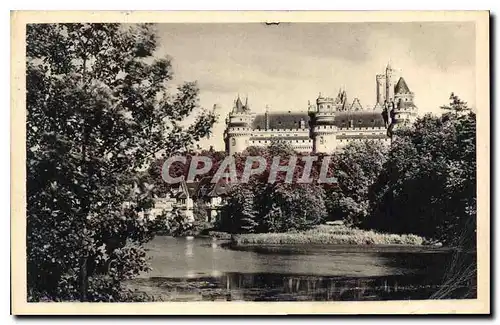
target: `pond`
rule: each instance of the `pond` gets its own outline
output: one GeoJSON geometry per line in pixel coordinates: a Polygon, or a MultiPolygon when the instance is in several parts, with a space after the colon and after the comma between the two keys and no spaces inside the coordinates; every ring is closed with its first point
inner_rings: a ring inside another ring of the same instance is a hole
{"type": "MultiPolygon", "coordinates": [[[[245,301],[297,301],[358,300],[398,300],[435,298],[436,293],[443,291],[445,276],[455,256],[448,250],[440,248],[381,246],[286,246],[252,247],[236,250],[217,240],[200,238],[192,239],[159,236],[146,245],[152,270],[129,282],[129,287],[169,301],[200,301],[204,300],[245,301]]],[[[467,294],[470,299],[475,295],[475,281],[465,284],[458,284],[453,287],[453,298],[461,298],[467,294]]],[[[464,254],[459,258],[470,265],[475,254],[464,254]]]]}

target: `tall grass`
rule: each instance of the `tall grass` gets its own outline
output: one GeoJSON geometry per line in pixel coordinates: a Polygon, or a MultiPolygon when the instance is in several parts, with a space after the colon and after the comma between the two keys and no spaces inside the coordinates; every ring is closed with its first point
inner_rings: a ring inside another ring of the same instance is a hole
{"type": "Polygon", "coordinates": [[[458,237],[455,244],[456,248],[453,253],[452,258],[446,269],[447,271],[443,278],[443,283],[439,290],[432,295],[430,299],[452,299],[454,298],[469,299],[477,297],[477,252],[474,244],[476,237],[475,215],[469,218],[464,228],[458,237]]]}
{"type": "Polygon", "coordinates": [[[273,233],[248,234],[238,235],[233,237],[233,243],[237,245],[268,245],[291,244],[325,244],[348,245],[422,245],[426,244],[426,240],[422,237],[416,235],[410,234],[399,235],[395,234],[387,234],[353,228],[349,228],[345,226],[335,226],[321,225],[313,229],[301,232],[273,233]]]}

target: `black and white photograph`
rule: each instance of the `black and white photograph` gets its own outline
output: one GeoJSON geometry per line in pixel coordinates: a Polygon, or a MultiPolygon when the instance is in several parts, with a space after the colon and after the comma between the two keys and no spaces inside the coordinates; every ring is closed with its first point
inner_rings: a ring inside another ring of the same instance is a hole
{"type": "MultiPolygon", "coordinates": [[[[13,186],[12,232],[21,237],[13,243],[19,272],[13,278],[15,300],[32,307],[70,305],[74,313],[86,314],[85,308],[132,303],[136,306],[169,306],[174,303],[211,303],[222,314],[242,302],[293,302],[303,307],[328,302],[323,309],[347,306],[349,313],[377,313],[377,304],[366,310],[349,302],[378,302],[384,312],[398,312],[398,303],[427,303],[418,313],[444,302],[463,312],[489,312],[489,155],[488,11],[423,14],[388,13],[385,20],[376,12],[357,14],[337,12],[331,19],[295,19],[291,16],[238,16],[227,12],[228,19],[205,21],[154,18],[136,21],[132,12],[127,20],[59,19],[40,21],[18,13],[18,60],[20,87],[12,113],[13,140],[20,144],[12,154],[13,186]]],[[[239,313],[251,313],[240,304],[239,313]]]]}

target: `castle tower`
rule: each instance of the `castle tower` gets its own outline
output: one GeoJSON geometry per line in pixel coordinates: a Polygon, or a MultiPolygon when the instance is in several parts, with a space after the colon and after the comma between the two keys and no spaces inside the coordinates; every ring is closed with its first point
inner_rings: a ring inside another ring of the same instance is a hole
{"type": "Polygon", "coordinates": [[[401,127],[408,126],[415,122],[418,113],[418,109],[414,103],[414,93],[410,91],[410,90],[403,77],[401,77],[394,88],[394,100],[388,110],[390,117],[390,124],[388,130],[388,134],[392,139],[394,135],[394,131],[401,127]]]}
{"type": "MultiPolygon", "coordinates": [[[[316,101],[316,107],[309,108],[310,124],[310,135],[313,140],[313,153],[330,153],[336,150],[337,144],[336,136],[337,130],[334,123],[335,119],[335,112],[339,107],[340,103],[336,103],[340,98],[335,99],[327,97],[324,97],[320,94],[316,101]]],[[[345,92],[339,92],[339,95],[345,96],[345,92]]]]}
{"type": "Polygon", "coordinates": [[[378,74],[377,76],[376,74],[376,101],[379,105],[383,105],[385,101],[386,97],[386,75],[382,74],[378,74]]]}
{"type": "Polygon", "coordinates": [[[392,68],[390,63],[389,62],[386,68],[386,92],[385,99],[387,102],[391,102],[394,98],[394,72],[395,72],[392,68]]]}
{"type": "Polygon", "coordinates": [[[316,101],[316,110],[320,112],[329,112],[333,111],[334,107],[334,102],[333,98],[327,97],[323,97],[321,93],[319,93],[319,95],[316,101]]]}
{"type": "Polygon", "coordinates": [[[225,133],[226,151],[232,155],[236,153],[244,151],[248,145],[252,131],[251,129],[255,114],[251,112],[248,102],[248,97],[246,100],[244,106],[238,94],[238,98],[235,101],[233,109],[229,114],[226,120],[226,129],[225,133]]]}

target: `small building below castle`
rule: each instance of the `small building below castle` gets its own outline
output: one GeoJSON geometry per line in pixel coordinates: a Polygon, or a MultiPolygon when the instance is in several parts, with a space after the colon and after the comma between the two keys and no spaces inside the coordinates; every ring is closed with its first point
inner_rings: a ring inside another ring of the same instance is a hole
{"type": "Polygon", "coordinates": [[[204,222],[212,223],[216,221],[219,215],[225,197],[229,188],[228,184],[222,181],[216,184],[211,182],[211,177],[205,177],[200,180],[192,182],[181,181],[177,187],[172,189],[172,193],[160,198],[155,199],[154,207],[149,211],[148,216],[151,220],[165,212],[171,212],[175,210],[190,223],[194,223],[196,218],[195,211],[196,207],[199,214],[205,215],[205,220],[197,220],[204,222]]]}

